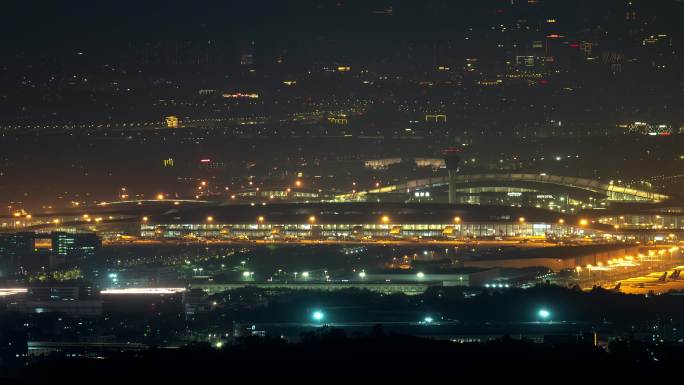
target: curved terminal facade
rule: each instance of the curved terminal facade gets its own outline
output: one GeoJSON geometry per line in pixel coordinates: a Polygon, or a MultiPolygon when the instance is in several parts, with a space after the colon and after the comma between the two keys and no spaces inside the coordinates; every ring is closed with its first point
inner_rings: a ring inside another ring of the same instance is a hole
{"type": "Polygon", "coordinates": [[[507,205],[543,208],[563,213],[575,213],[582,209],[595,208],[602,208],[616,202],[660,203],[668,200],[669,196],[652,191],[635,189],[610,183],[606,184],[590,179],[542,174],[516,173],[459,174],[453,160],[447,176],[418,179],[351,194],[342,194],[335,197],[339,201],[397,201],[438,202],[458,204],[507,205]]]}

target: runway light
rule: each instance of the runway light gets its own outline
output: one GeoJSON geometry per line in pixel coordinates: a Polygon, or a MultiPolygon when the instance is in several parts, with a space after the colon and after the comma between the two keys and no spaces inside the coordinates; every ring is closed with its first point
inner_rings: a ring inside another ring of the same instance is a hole
{"type": "Polygon", "coordinates": [[[312,313],[312,317],[314,321],[318,322],[322,321],[325,317],[325,315],[322,311],[318,310],[312,313]]]}

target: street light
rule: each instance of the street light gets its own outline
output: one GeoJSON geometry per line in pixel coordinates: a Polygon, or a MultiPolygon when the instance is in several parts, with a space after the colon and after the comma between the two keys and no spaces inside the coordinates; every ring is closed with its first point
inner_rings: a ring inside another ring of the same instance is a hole
{"type": "Polygon", "coordinates": [[[309,222],[312,224],[316,222],[316,217],[314,216],[310,216],[309,218],[309,222]]]}
{"type": "Polygon", "coordinates": [[[563,225],[565,222],[566,221],[562,218],[558,220],[558,223],[561,225],[563,225]]]}
{"type": "Polygon", "coordinates": [[[384,223],[389,223],[390,219],[387,215],[383,215],[385,216],[382,216],[381,221],[384,223]]]}
{"type": "Polygon", "coordinates": [[[546,309],[543,308],[538,311],[538,315],[539,317],[542,321],[546,321],[551,315],[550,311],[546,309]]]}
{"type": "Polygon", "coordinates": [[[213,216],[208,216],[207,218],[207,222],[213,222],[214,219],[213,216]]]}
{"type": "Polygon", "coordinates": [[[519,219],[518,220],[521,227],[522,228],[520,232],[523,237],[526,237],[527,233],[527,227],[525,224],[526,219],[523,217],[519,217],[519,219]]]}
{"type": "Polygon", "coordinates": [[[584,226],[583,227],[588,225],[588,220],[586,219],[581,219],[579,222],[580,226],[584,226]]]}
{"type": "Polygon", "coordinates": [[[325,319],[325,314],[321,311],[319,310],[317,310],[312,313],[312,317],[314,321],[319,322],[323,321],[324,317],[325,319]]]}
{"type": "Polygon", "coordinates": [[[454,222],[458,224],[459,223],[461,222],[461,218],[460,216],[456,216],[454,219],[454,222]]]}
{"type": "Polygon", "coordinates": [[[261,223],[263,223],[265,219],[263,216],[259,216],[258,218],[258,222],[261,223]]]}

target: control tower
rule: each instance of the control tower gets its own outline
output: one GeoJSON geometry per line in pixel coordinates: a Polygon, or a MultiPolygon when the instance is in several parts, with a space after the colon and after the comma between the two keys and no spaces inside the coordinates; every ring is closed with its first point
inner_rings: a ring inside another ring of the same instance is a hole
{"type": "Polygon", "coordinates": [[[448,197],[449,203],[452,204],[456,203],[456,186],[452,182],[459,170],[459,166],[460,158],[459,154],[461,149],[455,148],[448,148],[443,151],[446,167],[448,171],[449,186],[448,197]]]}

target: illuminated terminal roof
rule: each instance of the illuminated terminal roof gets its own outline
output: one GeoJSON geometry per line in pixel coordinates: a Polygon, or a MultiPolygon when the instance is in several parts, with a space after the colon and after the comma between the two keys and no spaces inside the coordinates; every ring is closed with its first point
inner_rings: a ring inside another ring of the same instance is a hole
{"type": "MultiPolygon", "coordinates": [[[[450,181],[460,186],[507,185],[518,185],[541,184],[552,185],[587,191],[603,196],[612,201],[637,201],[658,202],[670,199],[667,195],[610,184],[603,183],[590,179],[542,174],[520,173],[494,173],[490,174],[457,174],[450,181]]],[[[445,186],[450,183],[449,176],[427,178],[407,181],[399,184],[386,186],[380,188],[357,192],[353,194],[343,194],[335,197],[339,200],[348,200],[357,199],[368,194],[377,194],[399,192],[434,187],[445,186]]]]}

